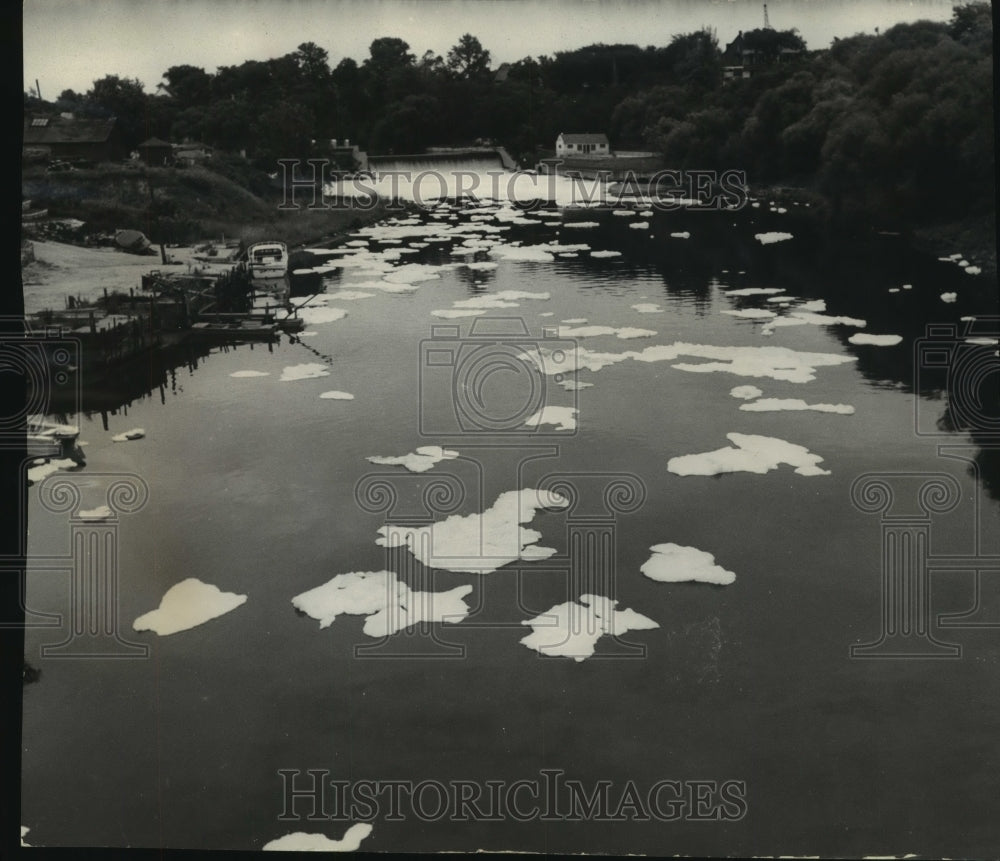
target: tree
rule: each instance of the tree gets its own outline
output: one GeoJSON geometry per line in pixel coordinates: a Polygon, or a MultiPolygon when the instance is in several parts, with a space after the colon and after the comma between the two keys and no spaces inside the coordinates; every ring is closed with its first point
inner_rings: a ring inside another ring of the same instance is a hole
{"type": "Polygon", "coordinates": [[[485,77],[489,73],[491,59],[489,51],[484,49],[478,39],[470,34],[464,34],[456,45],[450,49],[447,56],[446,65],[449,71],[456,77],[463,79],[476,79],[485,77]]]}
{"type": "Polygon", "coordinates": [[[148,136],[146,122],[147,97],[144,91],[144,84],[138,79],[122,78],[116,75],[108,75],[95,81],[86,96],[87,107],[95,114],[107,117],[117,117],[123,145],[129,151],[148,136]]]}
{"type": "Polygon", "coordinates": [[[202,68],[189,65],[171,66],[163,75],[166,84],[159,84],[158,89],[165,90],[169,96],[175,100],[178,108],[182,110],[190,107],[206,105],[211,97],[211,87],[212,77],[202,68]]]}
{"type": "Polygon", "coordinates": [[[373,41],[369,47],[369,58],[365,60],[364,65],[367,71],[377,77],[384,77],[394,70],[401,67],[410,66],[414,63],[415,57],[409,51],[410,45],[403,40],[395,37],[383,37],[373,41]]]}

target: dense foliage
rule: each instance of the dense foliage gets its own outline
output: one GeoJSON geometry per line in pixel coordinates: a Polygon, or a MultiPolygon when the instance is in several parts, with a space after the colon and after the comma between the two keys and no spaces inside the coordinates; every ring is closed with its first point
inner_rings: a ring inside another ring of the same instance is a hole
{"type": "Polygon", "coordinates": [[[325,155],[331,138],[348,139],[373,153],[415,153],[430,145],[466,145],[485,138],[504,145],[517,157],[530,161],[551,148],[559,131],[607,131],[615,148],[655,150],[671,168],[743,169],[752,183],[808,186],[823,193],[845,218],[858,211],[890,218],[932,210],[938,217],[992,210],[994,188],[992,30],[990,5],[980,2],[957,7],[949,24],[923,21],[896,26],[884,33],[836,40],[828,50],[808,52],[795,31],[758,30],[743,35],[743,45],[756,51],[752,78],[724,81],[724,56],[712,30],[678,35],[667,46],[596,45],[492,68],[490,53],[468,33],[443,58],[430,51],[418,58],[403,39],[376,38],[361,64],[347,57],[331,67],[327,51],[310,41],[283,57],[218,68],[213,74],[187,64],[167,69],[155,95],[146,94],[141,82],[112,75],[97,81],[86,95],[65,91],[54,107],[86,113],[117,115],[128,147],[153,134],[171,140],[198,139],[228,151],[244,150],[258,166],[273,166],[277,158],[325,155]]]}

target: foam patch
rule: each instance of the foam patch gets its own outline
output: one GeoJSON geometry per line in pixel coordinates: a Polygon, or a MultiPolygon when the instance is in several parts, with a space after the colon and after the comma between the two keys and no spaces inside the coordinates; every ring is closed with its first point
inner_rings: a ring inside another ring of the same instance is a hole
{"type": "Polygon", "coordinates": [[[899,344],[902,340],[902,336],[896,335],[881,335],[861,333],[857,333],[852,335],[848,338],[848,342],[857,345],[892,346],[899,344]]]}
{"type": "Polygon", "coordinates": [[[445,449],[439,446],[423,446],[417,448],[415,452],[400,456],[370,456],[365,459],[372,463],[382,465],[401,465],[411,472],[421,473],[433,468],[437,463],[460,456],[458,451],[445,449]]]}
{"type": "Polygon", "coordinates": [[[247,596],[222,591],[217,587],[194,578],[188,578],[171,587],[164,595],[158,608],[139,617],[132,623],[135,631],[152,630],[161,637],[190,629],[232,611],[246,602],[247,596]]]}
{"type": "Polygon", "coordinates": [[[730,396],[737,398],[747,400],[758,398],[763,394],[762,390],[755,386],[748,385],[734,387],[730,391],[730,396]]]}
{"type": "Polygon", "coordinates": [[[782,232],[765,232],[761,233],[755,234],[755,238],[763,245],[767,245],[789,240],[793,238],[792,233],[782,232]]]}
{"type": "Polygon", "coordinates": [[[365,615],[363,633],[370,637],[379,638],[391,635],[421,623],[457,623],[467,616],[470,609],[463,599],[473,591],[473,585],[463,585],[444,592],[416,592],[398,579],[395,573],[386,570],[353,572],[337,575],[325,583],[292,598],[292,606],[319,622],[321,629],[329,626],[341,615],[365,615]]]}
{"type": "Polygon", "coordinates": [[[542,425],[554,425],[556,430],[575,430],[577,426],[576,415],[578,410],[574,408],[557,406],[545,406],[526,420],[524,424],[530,427],[538,427],[542,425]]]}
{"type": "Polygon", "coordinates": [[[544,656],[573,658],[577,663],[593,656],[598,641],[604,636],[621,636],[631,630],[647,630],[660,627],[658,623],[630,609],[620,611],[615,609],[618,602],[606,597],[587,594],[581,596],[579,600],[556,605],[546,612],[520,623],[532,627],[532,633],[521,639],[522,644],[544,656]]]}
{"type": "Polygon", "coordinates": [[[829,475],[831,473],[817,466],[824,458],[810,452],[804,447],[773,437],[735,433],[730,433],[726,436],[734,445],[713,451],[671,458],[666,466],[669,471],[680,476],[702,475],[707,476],[740,471],[763,474],[777,468],[782,464],[793,466],[796,473],[805,476],[829,475]]]}
{"type": "Polygon", "coordinates": [[[404,528],[386,525],[379,529],[376,544],[383,547],[405,546],[425,566],[463,573],[488,573],[518,559],[545,559],[553,555],[556,550],[537,546],[541,533],[521,526],[530,522],[539,510],[565,508],[569,501],[555,493],[530,489],[508,491],[499,496],[493,506],[480,513],[453,516],[425,527],[404,528]]]}
{"type": "Polygon", "coordinates": [[[355,852],[359,849],[361,842],[371,834],[373,827],[370,823],[357,823],[348,828],[341,840],[329,838],[320,833],[293,832],[268,842],[261,848],[265,851],[282,851],[355,852]]]}
{"type": "Polygon", "coordinates": [[[810,404],[800,399],[789,399],[767,398],[740,405],[740,410],[756,412],[799,411],[812,411],[848,415],[854,414],[855,407],[845,404],[830,404],[826,403],[810,404]]]}
{"type": "Polygon", "coordinates": [[[145,430],[141,428],[135,428],[115,435],[111,437],[114,442],[123,442],[136,440],[144,438],[146,434],[145,430]]]}
{"type": "Polygon", "coordinates": [[[285,367],[278,381],[295,381],[299,380],[317,378],[329,376],[329,371],[326,365],[315,363],[304,363],[285,367]]]}
{"type": "Polygon", "coordinates": [[[679,545],[674,543],[663,543],[651,546],[652,556],[641,566],[640,571],[647,577],[659,582],[700,582],[718,585],[730,585],[736,580],[735,573],[717,565],[712,554],[693,547],[679,545]]]}

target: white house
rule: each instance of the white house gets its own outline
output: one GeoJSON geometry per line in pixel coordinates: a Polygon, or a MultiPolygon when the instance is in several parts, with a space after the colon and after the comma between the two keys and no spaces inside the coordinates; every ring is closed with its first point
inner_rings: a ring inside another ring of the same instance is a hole
{"type": "Polygon", "coordinates": [[[556,141],[556,156],[610,156],[610,144],[606,135],[593,133],[575,134],[560,133],[556,141]]]}

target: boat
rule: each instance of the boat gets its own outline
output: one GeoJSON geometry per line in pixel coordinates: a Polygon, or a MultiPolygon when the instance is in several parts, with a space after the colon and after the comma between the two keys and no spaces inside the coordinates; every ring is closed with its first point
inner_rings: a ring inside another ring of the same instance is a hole
{"type": "Polygon", "coordinates": [[[279,241],[262,241],[251,245],[247,248],[246,257],[251,289],[256,293],[261,293],[275,296],[281,304],[286,304],[290,294],[289,267],[289,255],[287,245],[279,241]]]}
{"type": "Polygon", "coordinates": [[[196,338],[222,341],[237,340],[269,340],[275,337],[279,328],[275,322],[241,319],[242,320],[220,321],[203,320],[195,323],[191,326],[190,335],[196,338]]]}
{"type": "Polygon", "coordinates": [[[28,417],[26,431],[27,455],[33,457],[70,459],[80,463],[84,462],[83,454],[78,442],[80,431],[77,426],[60,424],[48,421],[41,416],[28,417]]]}

